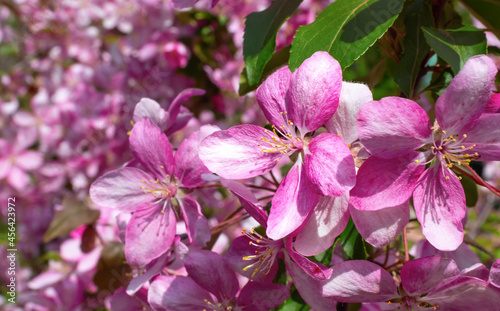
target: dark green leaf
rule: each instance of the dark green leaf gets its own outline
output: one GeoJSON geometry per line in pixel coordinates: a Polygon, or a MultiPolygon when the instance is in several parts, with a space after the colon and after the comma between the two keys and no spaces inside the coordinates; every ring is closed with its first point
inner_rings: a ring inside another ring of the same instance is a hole
{"type": "Polygon", "coordinates": [[[248,84],[252,86],[258,83],[263,72],[265,66],[270,59],[276,48],[276,34],[279,29],[285,20],[292,14],[303,0],[274,0],[266,10],[259,12],[255,12],[248,15],[246,20],[243,47],[243,52],[245,61],[248,84]]]}
{"type": "Polygon", "coordinates": [[[281,49],[272,55],[271,59],[267,63],[264,68],[263,73],[261,74],[259,82],[253,85],[249,84],[247,72],[247,68],[244,69],[240,78],[239,95],[242,96],[254,90],[271,74],[279,68],[287,64],[289,58],[291,45],[289,45],[281,49]]]}
{"type": "Polygon", "coordinates": [[[287,283],[287,279],[286,266],[284,260],[280,258],[277,259],[278,265],[278,270],[273,280],[273,283],[278,284],[286,285],[287,283]]]}
{"type": "Polygon", "coordinates": [[[455,74],[459,72],[467,60],[474,55],[486,54],[487,50],[486,38],[484,32],[472,26],[466,26],[456,29],[439,30],[431,27],[423,27],[424,35],[427,42],[436,53],[444,60],[450,64],[452,69],[455,74]]]}
{"type": "Polygon", "coordinates": [[[428,27],[433,25],[433,20],[431,8],[425,0],[415,0],[407,8],[405,16],[406,35],[403,44],[403,48],[404,52],[402,56],[399,64],[396,68],[394,74],[394,79],[401,89],[409,98],[413,98],[415,85],[420,75],[421,65],[430,49],[425,40],[421,27],[424,26],[428,27]]]}
{"type": "Polygon", "coordinates": [[[340,242],[346,255],[351,259],[360,259],[365,260],[367,256],[366,251],[363,240],[360,234],[357,230],[351,218],[348,223],[345,229],[340,236],[340,242]]]}
{"type": "Polygon", "coordinates": [[[63,209],[56,212],[52,221],[48,229],[43,236],[43,241],[46,243],[55,238],[63,236],[68,234],[75,229],[81,226],[90,224],[96,221],[100,215],[100,211],[94,209],[90,209],[85,203],[74,198],[65,198],[62,202],[63,209]]]}
{"type": "Polygon", "coordinates": [[[292,71],[298,68],[303,61],[308,58],[316,51],[327,51],[338,61],[343,69],[349,66],[383,35],[396,19],[403,6],[403,0],[338,0],[331,4],[322,12],[318,16],[315,22],[299,28],[292,44],[289,67],[292,71]]]}
{"type": "Polygon", "coordinates": [[[499,16],[500,8],[500,0],[460,0],[463,5],[483,24],[488,28],[495,30],[495,35],[500,39],[500,20],[499,16]]]}

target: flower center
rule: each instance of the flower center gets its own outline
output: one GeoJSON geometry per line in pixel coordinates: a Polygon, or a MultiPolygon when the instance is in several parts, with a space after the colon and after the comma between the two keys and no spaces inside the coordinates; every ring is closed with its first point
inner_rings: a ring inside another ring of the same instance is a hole
{"type": "Polygon", "coordinates": [[[209,301],[205,298],[204,301],[208,308],[204,308],[203,311],[239,311],[242,309],[239,307],[234,305],[234,303],[230,301],[225,301],[221,303],[213,303],[209,301]]]}
{"type": "Polygon", "coordinates": [[[242,233],[247,236],[250,240],[249,245],[255,246],[257,248],[254,255],[247,256],[243,257],[243,260],[254,261],[247,266],[243,268],[243,272],[253,268],[254,269],[251,278],[254,278],[257,273],[261,272],[264,276],[268,274],[276,259],[276,257],[282,247],[282,241],[275,241],[264,237],[259,234],[252,228],[249,234],[246,229],[242,229],[242,233]]]}
{"type": "Polygon", "coordinates": [[[282,125],[278,127],[272,124],[272,132],[266,129],[265,132],[268,136],[261,137],[262,142],[257,145],[262,147],[262,152],[271,153],[278,153],[287,154],[293,151],[302,149],[303,145],[303,141],[295,135],[295,127],[292,121],[287,119],[287,112],[280,112],[288,126],[282,125]]]}
{"type": "MultiPolygon", "coordinates": [[[[153,179],[147,180],[141,179],[141,181],[144,185],[140,187],[146,194],[150,194],[157,200],[153,203],[158,203],[165,200],[164,208],[162,210],[163,214],[165,207],[170,199],[171,199],[177,194],[178,184],[176,179],[174,175],[169,176],[164,174],[162,180],[158,179],[154,180],[153,179]]],[[[159,166],[163,171],[164,167],[159,166]]]]}

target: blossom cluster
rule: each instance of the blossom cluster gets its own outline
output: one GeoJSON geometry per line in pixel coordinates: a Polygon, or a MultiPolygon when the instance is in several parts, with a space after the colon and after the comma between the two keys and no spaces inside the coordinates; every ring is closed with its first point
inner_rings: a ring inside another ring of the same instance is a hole
{"type": "MultiPolygon", "coordinates": [[[[55,1],[46,7],[33,0],[15,2],[13,8],[0,8],[0,18],[23,26],[0,25],[0,43],[11,44],[28,64],[1,68],[0,113],[0,176],[2,199],[14,195],[21,201],[19,249],[27,261],[42,257],[47,250],[36,249],[43,242],[49,251],[43,273],[26,264],[17,274],[26,284],[20,285],[19,305],[5,305],[6,310],[92,310],[104,307],[110,310],[270,310],[298,297],[315,310],[342,309],[347,303],[362,303],[362,310],[470,310],[500,310],[500,258],[487,268],[466,243],[467,207],[463,179],[476,181],[498,196],[499,168],[493,161],[500,161],[500,100],[494,83],[498,68],[487,55],[471,56],[436,100],[434,111],[428,111],[411,99],[393,96],[376,100],[367,84],[345,81],[340,63],[327,52],[315,52],[293,72],[285,65],[268,76],[253,94],[237,96],[240,73],[244,66],[242,52],[244,19],[250,12],[264,9],[268,1],[134,1],[55,1]],[[486,161],[483,181],[470,164],[486,161]],[[408,250],[409,227],[422,234],[408,250]],[[188,74],[193,70],[204,73],[202,78],[188,74]],[[216,40],[233,42],[225,46],[216,40]]],[[[326,2],[305,0],[277,34],[277,48],[289,45],[299,25],[310,23],[326,2]]]]}

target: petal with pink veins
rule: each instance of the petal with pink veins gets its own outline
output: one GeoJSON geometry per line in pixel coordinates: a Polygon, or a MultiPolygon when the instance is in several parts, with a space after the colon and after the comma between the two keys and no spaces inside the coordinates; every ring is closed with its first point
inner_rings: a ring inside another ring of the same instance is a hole
{"type": "Polygon", "coordinates": [[[357,124],[357,120],[359,111],[363,105],[374,100],[371,92],[367,85],[359,83],[342,82],[342,90],[340,96],[338,108],[331,119],[326,122],[325,127],[330,133],[339,134],[346,143],[351,143],[358,139],[357,124]]]}
{"type": "Polygon", "coordinates": [[[294,245],[295,249],[301,254],[305,256],[312,256],[321,253],[333,245],[335,239],[345,228],[348,222],[350,216],[348,207],[349,205],[349,194],[347,193],[339,197],[321,197],[311,216],[305,226],[297,236],[294,245]]]}
{"type": "Polygon", "coordinates": [[[210,173],[199,157],[199,147],[202,140],[216,131],[221,130],[216,126],[208,125],[204,125],[197,131],[193,133],[186,139],[182,142],[174,156],[175,168],[175,175],[181,182],[184,187],[193,188],[199,186],[205,182],[201,177],[201,175],[210,173]]]}
{"type": "Polygon", "coordinates": [[[491,266],[489,278],[489,282],[496,287],[500,288],[500,259],[499,259],[491,266]]]}
{"type": "Polygon", "coordinates": [[[464,65],[461,71],[454,77],[449,85],[438,99],[435,106],[436,118],[441,128],[445,129],[451,133],[457,132],[462,128],[481,115],[484,111],[493,90],[495,77],[497,72],[497,68],[491,59],[485,55],[478,55],[470,58],[464,65]]]}
{"type": "Polygon", "coordinates": [[[333,115],[338,107],[342,84],[342,73],[340,65],[337,61],[326,52],[320,51],[314,53],[310,58],[306,59],[292,75],[290,82],[290,86],[286,95],[286,106],[288,113],[288,117],[299,129],[302,134],[316,130],[325,124],[333,115]]]}
{"type": "Polygon", "coordinates": [[[222,256],[214,252],[204,250],[200,250],[189,254],[185,259],[185,267],[187,272],[194,281],[203,288],[216,296],[219,301],[228,300],[234,298],[239,288],[238,282],[236,276],[232,270],[228,268],[224,261],[222,256]]]}
{"type": "Polygon", "coordinates": [[[486,114],[473,121],[463,129],[459,136],[466,134],[467,137],[462,140],[465,146],[470,146],[473,148],[467,151],[472,155],[477,152],[479,156],[479,161],[500,161],[500,114],[496,114],[486,114]]]}
{"type": "Polygon", "coordinates": [[[158,126],[153,123],[148,117],[142,119],[134,125],[129,138],[131,151],[136,159],[150,172],[154,175],[154,177],[162,180],[173,172],[174,164],[172,149],[168,140],[158,126]]]}
{"type": "Polygon", "coordinates": [[[208,291],[199,286],[195,281],[188,277],[180,276],[158,276],[151,284],[148,293],[148,302],[155,311],[200,311],[209,307],[207,302],[214,303],[213,299],[208,291]]]}
{"type": "Polygon", "coordinates": [[[425,166],[414,162],[421,157],[420,153],[415,152],[410,154],[405,155],[392,159],[385,159],[374,156],[369,157],[362,165],[358,171],[356,186],[350,192],[351,197],[350,201],[353,206],[359,210],[378,210],[403,204],[412,196],[413,191],[416,186],[420,176],[425,171],[425,166]]]}
{"type": "Polygon", "coordinates": [[[163,109],[158,102],[148,98],[142,98],[139,103],[137,103],[134,110],[133,117],[134,122],[138,122],[145,117],[149,117],[154,124],[155,124],[163,131],[166,129],[169,117],[168,112],[163,109]]]}
{"type": "Polygon", "coordinates": [[[286,93],[289,87],[292,74],[287,66],[284,66],[269,76],[256,91],[256,99],[264,114],[271,124],[279,128],[283,125],[284,126],[289,127],[285,120],[283,114],[286,110],[285,101],[286,93]]]}
{"type": "Polygon", "coordinates": [[[323,296],[330,297],[341,302],[377,302],[390,300],[392,298],[399,297],[396,284],[393,278],[388,272],[378,265],[367,261],[357,260],[352,260],[332,266],[332,275],[330,279],[323,282],[323,286],[322,290],[323,296]]]}
{"type": "Polygon", "coordinates": [[[403,230],[409,220],[410,210],[409,201],[394,207],[388,207],[374,211],[364,210],[362,211],[357,209],[350,205],[350,210],[351,216],[356,227],[363,238],[370,244],[377,248],[381,248],[395,240],[403,230]]]}
{"type": "Polygon", "coordinates": [[[447,168],[443,168],[439,163],[434,163],[431,167],[424,172],[420,178],[414,192],[414,205],[417,218],[422,227],[422,232],[433,246],[442,251],[454,251],[462,244],[464,235],[462,221],[466,214],[465,195],[461,184],[458,178],[453,172],[449,172],[447,168]]]}
{"type": "Polygon", "coordinates": [[[323,133],[312,139],[308,147],[308,151],[305,156],[305,169],[308,177],[311,182],[322,195],[338,197],[352,189],[356,182],[356,175],[353,157],[345,142],[339,136],[329,133],[323,133]]]}
{"type": "Polygon", "coordinates": [[[357,122],[359,138],[361,142],[370,153],[379,157],[388,159],[400,156],[411,152],[423,146],[430,137],[432,133],[431,126],[427,113],[416,103],[410,100],[398,97],[386,97],[378,101],[373,101],[366,104],[360,109],[357,122]]]}
{"type": "Polygon", "coordinates": [[[307,178],[301,156],[299,155],[297,161],[290,170],[279,186],[275,195],[272,200],[272,205],[268,221],[268,226],[266,232],[268,237],[277,240],[288,236],[304,226],[319,199],[319,195],[314,192],[313,187],[307,178]]]}
{"type": "Polygon", "coordinates": [[[210,239],[210,231],[208,221],[201,211],[201,207],[196,200],[189,196],[179,197],[178,200],[181,210],[182,216],[185,222],[188,236],[190,241],[193,246],[198,247],[204,247],[210,239]]]}
{"type": "Polygon", "coordinates": [[[90,187],[90,197],[93,202],[100,206],[110,208],[115,208],[124,212],[132,212],[148,203],[153,201],[154,198],[151,193],[145,191],[142,187],[148,187],[140,180],[148,181],[153,180],[151,176],[145,172],[139,169],[130,167],[126,167],[113,171],[109,172],[98,178],[90,187]]]}
{"type": "Polygon", "coordinates": [[[439,286],[458,276],[460,272],[455,262],[451,259],[438,256],[432,256],[409,261],[404,264],[401,270],[401,274],[402,286],[407,293],[413,296],[419,296],[428,293],[439,286]]]}
{"type": "Polygon", "coordinates": [[[283,155],[280,152],[274,153],[263,152],[263,147],[259,145],[263,142],[261,138],[269,136],[264,128],[253,125],[239,125],[223,131],[217,131],[203,140],[200,146],[199,156],[208,169],[224,178],[231,179],[241,179],[255,177],[269,172],[283,155]]]}
{"type": "Polygon", "coordinates": [[[292,239],[288,239],[285,245],[288,253],[293,260],[308,274],[312,277],[318,280],[324,280],[329,279],[332,273],[332,269],[324,266],[324,265],[310,261],[309,259],[296,252],[293,248],[292,239]]]}
{"type": "Polygon", "coordinates": [[[158,275],[167,264],[167,263],[170,258],[170,253],[166,252],[165,254],[154,260],[149,263],[145,269],[144,273],[134,277],[130,282],[127,287],[126,292],[127,294],[132,296],[143,287],[143,285],[155,276],[158,275]]]}
{"type": "Polygon", "coordinates": [[[176,222],[175,215],[171,207],[167,206],[162,214],[162,203],[140,208],[133,214],[131,219],[128,224],[126,232],[125,255],[128,263],[135,267],[143,267],[166,252],[173,242],[176,230],[176,222]]]}

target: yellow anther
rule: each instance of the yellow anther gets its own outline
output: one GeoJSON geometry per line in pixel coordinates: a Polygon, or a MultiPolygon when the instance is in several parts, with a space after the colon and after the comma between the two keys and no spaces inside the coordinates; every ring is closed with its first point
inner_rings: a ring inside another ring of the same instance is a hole
{"type": "Polygon", "coordinates": [[[242,234],[244,234],[246,232],[246,228],[243,228],[242,230],[242,234]]]}
{"type": "Polygon", "coordinates": [[[461,148],[464,149],[465,149],[465,146],[462,145],[461,148]]]}
{"type": "Polygon", "coordinates": [[[463,134],[463,138],[466,138],[468,136],[465,134],[463,134]]]}
{"type": "Polygon", "coordinates": [[[337,134],[340,138],[341,134],[340,133],[337,134]]]}
{"type": "Polygon", "coordinates": [[[462,176],[458,176],[458,179],[461,180],[462,180],[462,176]]]}
{"type": "Polygon", "coordinates": [[[127,135],[130,135],[131,133],[131,131],[127,131],[127,135]]]}
{"type": "Polygon", "coordinates": [[[448,176],[446,176],[445,179],[448,180],[451,178],[448,176]]]}
{"type": "Polygon", "coordinates": [[[441,131],[445,134],[446,134],[446,131],[445,130],[441,131]]]}
{"type": "Polygon", "coordinates": [[[164,166],[160,166],[161,169],[164,169],[164,166]]]}
{"type": "Polygon", "coordinates": [[[443,149],[442,146],[439,146],[438,149],[441,150],[443,149]]]}
{"type": "Polygon", "coordinates": [[[387,305],[391,305],[392,302],[390,301],[386,302],[389,304],[387,305]]]}
{"type": "Polygon", "coordinates": [[[349,142],[347,145],[350,149],[351,145],[349,142]]]}
{"type": "Polygon", "coordinates": [[[134,126],[134,121],[132,120],[130,120],[131,125],[134,126]]]}
{"type": "Polygon", "coordinates": [[[420,160],[415,160],[415,164],[416,162],[418,165],[419,161],[420,160]]]}

